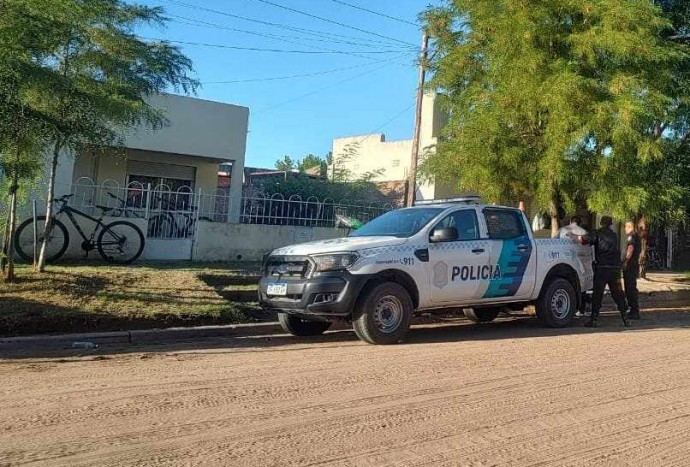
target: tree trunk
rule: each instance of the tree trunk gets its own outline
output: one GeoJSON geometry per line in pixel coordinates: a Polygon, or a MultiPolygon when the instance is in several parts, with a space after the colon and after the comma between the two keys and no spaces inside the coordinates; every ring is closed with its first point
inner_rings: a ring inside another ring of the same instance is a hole
{"type": "Polygon", "coordinates": [[[35,267],[37,271],[41,273],[45,271],[46,255],[48,239],[53,227],[53,212],[55,185],[56,173],[59,156],[62,147],[62,143],[58,140],[55,144],[52,157],[50,174],[47,197],[46,220],[44,228],[43,239],[40,250],[38,261],[35,267]]]}
{"type": "Polygon", "coordinates": [[[640,243],[639,272],[639,277],[643,279],[647,279],[648,250],[649,240],[649,228],[648,221],[645,215],[641,213],[637,215],[637,227],[640,243]]]}
{"type": "Polygon", "coordinates": [[[5,282],[14,282],[15,278],[14,257],[14,243],[16,227],[17,211],[18,174],[19,170],[20,152],[17,148],[15,156],[15,161],[12,173],[12,180],[10,190],[10,202],[9,213],[8,232],[9,232],[6,245],[7,253],[7,266],[5,272],[5,282]]]}
{"type": "Polygon", "coordinates": [[[10,211],[9,234],[7,246],[7,265],[5,273],[5,282],[14,282],[15,278],[14,257],[14,237],[16,228],[17,208],[17,194],[16,175],[13,185],[10,202],[10,211]]]}
{"type": "Polygon", "coordinates": [[[555,195],[551,202],[549,209],[549,214],[551,218],[551,237],[556,238],[561,227],[560,222],[560,203],[555,195]]]}
{"type": "Polygon", "coordinates": [[[10,216],[11,212],[8,208],[6,219],[5,227],[3,236],[2,253],[0,257],[0,269],[3,275],[6,271],[7,261],[8,249],[10,233],[10,216]]]}

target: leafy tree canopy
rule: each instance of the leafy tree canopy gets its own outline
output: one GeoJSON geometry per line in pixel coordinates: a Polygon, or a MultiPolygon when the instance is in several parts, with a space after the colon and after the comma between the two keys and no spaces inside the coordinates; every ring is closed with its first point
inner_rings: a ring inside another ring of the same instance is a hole
{"type": "Polygon", "coordinates": [[[538,2],[522,0],[488,2],[481,0],[447,0],[442,6],[429,9],[423,17],[435,43],[436,53],[428,64],[434,75],[431,85],[442,91],[451,118],[435,154],[429,155],[423,169],[439,178],[457,182],[460,189],[477,191],[493,202],[531,198],[555,215],[562,204],[571,209],[577,197],[583,197],[591,209],[626,216],[654,208],[652,200],[659,194],[647,177],[653,164],[659,164],[667,158],[669,141],[687,133],[687,106],[690,95],[687,46],[669,37],[681,28],[660,7],[648,1],[590,0],[547,0],[538,2]]]}

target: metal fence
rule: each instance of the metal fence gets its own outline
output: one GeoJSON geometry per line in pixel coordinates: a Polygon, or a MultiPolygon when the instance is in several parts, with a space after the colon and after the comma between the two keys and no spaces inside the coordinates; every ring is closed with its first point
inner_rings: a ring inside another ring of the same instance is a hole
{"type": "MultiPolygon", "coordinates": [[[[97,184],[88,178],[82,178],[68,186],[57,186],[57,192],[73,194],[69,201],[70,206],[96,217],[100,215],[136,219],[146,219],[148,226],[148,238],[179,239],[194,237],[199,222],[229,223],[232,218],[232,200],[228,189],[219,189],[211,194],[185,187],[174,190],[164,185],[153,186],[134,182],[124,186],[112,179],[97,184]]],[[[395,208],[391,203],[384,203],[344,200],[336,201],[330,198],[322,200],[312,197],[304,199],[298,195],[286,197],[282,195],[264,196],[256,194],[239,200],[239,222],[247,224],[282,225],[313,227],[336,227],[338,215],[354,218],[363,223],[395,208]]],[[[46,204],[41,201],[41,211],[46,204]]]]}
{"type": "Polygon", "coordinates": [[[320,200],[315,197],[304,199],[298,195],[293,195],[287,198],[280,194],[276,194],[270,197],[260,196],[243,198],[241,203],[240,222],[249,224],[288,225],[318,227],[336,227],[337,216],[343,216],[355,218],[364,223],[394,208],[391,203],[367,203],[363,201],[350,202],[348,199],[337,202],[331,199],[320,200]]]}

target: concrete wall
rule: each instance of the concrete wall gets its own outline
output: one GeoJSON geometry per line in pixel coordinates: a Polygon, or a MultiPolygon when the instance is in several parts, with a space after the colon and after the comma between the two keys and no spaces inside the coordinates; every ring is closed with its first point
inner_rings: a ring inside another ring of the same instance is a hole
{"type": "Polygon", "coordinates": [[[372,181],[394,181],[406,179],[409,169],[412,146],[412,140],[398,141],[386,141],[383,133],[363,136],[355,136],[336,139],[333,142],[333,151],[334,159],[338,161],[338,169],[345,169],[350,171],[355,179],[366,173],[384,169],[383,173],[375,177],[372,181]],[[357,148],[357,152],[348,161],[343,161],[348,147],[357,148]]]}
{"type": "MultiPolygon", "coordinates": [[[[127,161],[131,160],[181,165],[195,167],[196,171],[195,191],[200,188],[207,194],[214,194],[217,187],[219,163],[217,159],[175,154],[129,149],[120,150],[114,149],[105,152],[101,151],[86,151],[77,155],[74,162],[73,178],[72,182],[76,182],[82,177],[87,177],[99,184],[107,180],[114,180],[121,186],[125,186],[127,182],[127,161]]],[[[159,176],[165,177],[166,173],[159,176]]]]}
{"type": "Polygon", "coordinates": [[[151,97],[149,101],[151,105],[164,111],[169,121],[168,125],[155,131],[144,127],[135,128],[126,132],[125,146],[129,148],[213,158],[224,160],[240,160],[244,161],[248,128],[249,109],[245,107],[175,95],[165,94],[151,97]]]}
{"type": "Polygon", "coordinates": [[[193,253],[193,259],[197,261],[260,261],[266,253],[283,246],[315,240],[331,239],[344,236],[346,232],[332,228],[285,226],[275,226],[251,224],[228,224],[205,222],[201,221],[198,226],[198,230],[193,253]]]}

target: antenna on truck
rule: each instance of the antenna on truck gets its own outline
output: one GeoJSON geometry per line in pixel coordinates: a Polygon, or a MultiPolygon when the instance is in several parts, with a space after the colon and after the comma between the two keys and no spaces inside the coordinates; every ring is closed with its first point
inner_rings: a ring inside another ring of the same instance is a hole
{"type": "Polygon", "coordinates": [[[441,199],[425,200],[416,201],[415,205],[419,206],[426,205],[449,204],[479,204],[481,201],[481,196],[471,195],[462,197],[441,199]]]}

